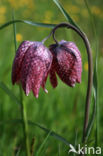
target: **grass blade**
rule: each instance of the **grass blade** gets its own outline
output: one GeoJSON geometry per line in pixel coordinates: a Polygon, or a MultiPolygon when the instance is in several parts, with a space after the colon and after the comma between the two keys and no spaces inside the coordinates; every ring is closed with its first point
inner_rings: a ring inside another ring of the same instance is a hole
{"type": "MultiPolygon", "coordinates": [[[[15,50],[15,54],[17,49],[17,48],[16,35],[16,25],[17,24],[13,23],[13,28],[14,40],[15,50]]],[[[14,13],[13,11],[12,16],[13,22],[14,20],[14,13]]]]}
{"type": "Polygon", "coordinates": [[[6,85],[5,83],[1,82],[0,83],[0,88],[13,100],[18,104],[20,105],[20,101],[19,100],[13,93],[6,85]]]}
{"type": "Polygon", "coordinates": [[[38,127],[47,133],[51,132],[50,135],[51,136],[52,136],[58,140],[64,143],[69,146],[70,144],[67,140],[53,131],[50,130],[44,127],[39,124],[29,121],[28,122],[29,124],[33,126],[37,126],[38,127]]]}
{"type": "MultiPolygon", "coordinates": [[[[93,126],[95,119],[95,118],[97,114],[97,108],[98,110],[97,105],[97,73],[96,69],[97,71],[96,62],[95,64],[93,78],[93,110],[91,118],[89,122],[86,134],[86,141],[87,141],[93,127],[93,126]]],[[[96,122],[96,147],[98,144],[98,134],[99,136],[98,131],[98,122],[99,124],[98,119],[97,117],[96,122]]]]}
{"type": "Polygon", "coordinates": [[[93,80],[94,91],[95,93],[95,98],[94,98],[96,106],[96,143],[95,141],[96,147],[99,145],[99,109],[98,96],[98,84],[97,71],[97,56],[95,59],[94,75],[93,80]]]}
{"type": "Polygon", "coordinates": [[[20,147],[15,156],[20,156],[20,152],[21,150],[20,147]]]}
{"type": "MultiPolygon", "coordinates": [[[[70,144],[67,140],[58,134],[53,131],[50,130],[35,122],[33,122],[29,120],[28,119],[28,124],[32,126],[35,126],[39,128],[45,132],[45,133],[49,134],[50,132],[50,136],[51,136],[60,141],[66,145],[69,146],[70,144]]],[[[0,126],[2,124],[13,124],[11,123],[15,124],[20,123],[22,124],[23,120],[21,119],[17,119],[13,120],[9,120],[0,122],[0,126]]]]}
{"type": "Polygon", "coordinates": [[[86,139],[86,143],[91,132],[94,122],[96,114],[96,99],[95,88],[93,88],[93,110],[92,115],[87,128],[86,134],[86,138],[85,141],[86,139]]]}
{"type": "Polygon", "coordinates": [[[91,20],[92,28],[94,29],[92,29],[95,36],[96,38],[96,30],[94,20],[92,13],[88,4],[87,0],[84,0],[86,6],[91,20]]]}
{"type": "Polygon", "coordinates": [[[0,29],[2,29],[8,26],[13,24],[14,23],[23,23],[28,24],[34,26],[41,27],[54,28],[55,25],[56,27],[56,24],[53,24],[41,23],[34,22],[25,20],[12,20],[0,26],[0,29]]]}
{"type": "Polygon", "coordinates": [[[68,22],[76,27],[80,30],[79,26],[78,26],[70,16],[63,7],[60,3],[59,0],[53,0],[53,1],[57,6],[63,14],[65,18],[66,18],[68,22]]]}
{"type": "Polygon", "coordinates": [[[39,148],[40,149],[36,152],[36,156],[40,156],[39,155],[41,151],[48,139],[50,135],[50,133],[53,131],[50,131],[47,135],[43,142],[39,148]]]}
{"type": "Polygon", "coordinates": [[[95,60],[94,68],[93,81],[93,104],[94,102],[92,116],[88,126],[87,132],[87,136],[86,136],[87,138],[87,140],[92,129],[95,118],[96,116],[96,146],[98,146],[99,138],[99,110],[98,95],[98,83],[97,72],[97,68],[98,52],[98,44],[97,35],[96,28],[93,16],[89,6],[87,0],[84,0],[86,6],[90,17],[91,21],[92,28],[95,39],[95,49],[96,53],[95,60]]]}

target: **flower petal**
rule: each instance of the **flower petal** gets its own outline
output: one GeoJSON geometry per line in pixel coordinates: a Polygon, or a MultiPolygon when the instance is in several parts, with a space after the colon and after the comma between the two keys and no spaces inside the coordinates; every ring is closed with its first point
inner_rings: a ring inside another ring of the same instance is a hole
{"type": "Polygon", "coordinates": [[[42,44],[38,45],[38,43],[35,45],[33,45],[29,47],[24,57],[22,64],[21,73],[20,78],[21,76],[21,80],[22,86],[27,96],[29,94],[30,90],[32,90],[35,97],[38,97],[38,93],[39,93],[40,86],[42,86],[44,90],[45,91],[47,92],[46,88],[45,90],[45,85],[49,70],[50,70],[50,68],[52,60],[51,60],[52,56],[50,53],[51,56],[51,57],[49,57],[49,53],[48,48],[46,51],[46,47],[41,49],[42,44]]]}
{"type": "Polygon", "coordinates": [[[32,89],[33,93],[36,98],[38,98],[39,90],[41,85],[43,81],[44,76],[46,71],[46,67],[44,63],[42,62],[41,61],[37,56],[36,58],[32,60],[31,67],[30,67],[26,82],[26,95],[28,93],[27,90],[28,92],[27,88],[28,90],[27,86],[31,86],[28,88],[32,89]]]}
{"type": "Polygon", "coordinates": [[[50,81],[52,85],[53,88],[56,88],[58,84],[57,78],[56,75],[55,67],[54,62],[55,64],[54,58],[52,64],[49,74],[50,76],[50,81]]]}
{"type": "Polygon", "coordinates": [[[77,78],[76,80],[79,84],[81,81],[81,76],[82,68],[82,64],[81,55],[79,50],[76,45],[72,42],[66,42],[64,45],[69,49],[73,51],[77,59],[76,67],[77,69],[77,78]]]}
{"type": "Polygon", "coordinates": [[[20,45],[16,53],[16,55],[13,63],[12,72],[12,83],[15,84],[15,82],[19,81],[20,79],[20,72],[22,64],[23,59],[25,54],[27,50],[30,45],[34,44],[34,42],[27,41],[23,41],[20,45]]]}
{"type": "Polygon", "coordinates": [[[37,48],[36,55],[40,57],[45,64],[46,68],[46,70],[43,81],[41,87],[42,85],[42,87],[46,93],[48,92],[45,88],[45,86],[48,75],[49,72],[51,67],[53,57],[51,53],[48,49],[49,48],[47,48],[42,44],[40,42],[36,43],[38,44],[37,48]]]}

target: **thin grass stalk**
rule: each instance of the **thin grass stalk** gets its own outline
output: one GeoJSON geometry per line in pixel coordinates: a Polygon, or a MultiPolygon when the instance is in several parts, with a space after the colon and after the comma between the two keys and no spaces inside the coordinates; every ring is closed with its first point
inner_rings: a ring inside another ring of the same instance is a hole
{"type": "Polygon", "coordinates": [[[23,128],[25,141],[26,155],[29,156],[30,156],[30,148],[29,143],[28,130],[28,124],[26,110],[26,106],[23,100],[22,99],[21,110],[23,122],[23,128]]]}
{"type": "MultiPolygon", "coordinates": [[[[24,102],[23,101],[23,96],[21,87],[19,84],[19,94],[21,106],[21,115],[23,122],[23,132],[25,141],[26,155],[29,156],[30,156],[29,140],[28,135],[28,124],[26,112],[26,106],[24,102]]],[[[14,37],[15,53],[16,53],[17,48],[16,35],[16,25],[17,24],[13,23],[13,27],[14,37]]],[[[12,19],[15,20],[14,11],[13,11],[12,15],[12,19]]]]}
{"type": "Polygon", "coordinates": [[[94,17],[92,13],[88,4],[88,1],[86,0],[84,0],[86,6],[89,14],[90,16],[92,28],[95,39],[95,47],[96,53],[95,60],[94,73],[93,80],[93,84],[95,91],[95,96],[96,110],[96,146],[98,146],[99,142],[99,109],[98,94],[98,76],[97,78],[98,74],[97,76],[98,65],[97,67],[98,63],[98,40],[96,27],[94,17]]]}
{"type": "Polygon", "coordinates": [[[42,155],[40,154],[42,151],[42,150],[46,143],[52,131],[52,129],[47,135],[43,142],[36,153],[36,156],[42,155]]]}

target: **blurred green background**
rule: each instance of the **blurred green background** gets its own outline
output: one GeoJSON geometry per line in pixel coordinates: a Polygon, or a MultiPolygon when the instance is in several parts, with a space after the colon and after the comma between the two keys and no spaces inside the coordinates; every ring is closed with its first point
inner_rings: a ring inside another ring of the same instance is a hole
{"type": "MultiPolygon", "coordinates": [[[[26,103],[28,120],[30,120],[40,124],[49,129],[53,130],[68,140],[72,144],[74,145],[76,136],[77,136],[77,143],[81,143],[84,117],[85,99],[86,95],[87,83],[88,66],[85,46],[80,38],[77,34],[70,30],[64,29],[59,29],[56,34],[58,40],[64,39],[68,41],[74,41],[78,47],[81,52],[83,65],[82,80],[81,84],[76,84],[76,87],[72,88],[67,86],[58,79],[58,85],[56,89],[53,89],[48,79],[46,86],[49,92],[48,94],[45,94],[41,88],[38,99],[35,98],[31,92],[27,98],[24,94],[24,102],[26,103]]],[[[102,147],[103,137],[103,122],[102,124],[103,118],[103,78],[103,38],[103,1],[101,0],[89,1],[89,6],[94,17],[95,22],[96,26],[97,36],[97,41],[95,38],[91,21],[88,11],[83,0],[60,0],[60,1],[64,7],[74,20],[82,29],[86,33],[91,44],[92,52],[94,59],[96,52],[96,42],[98,41],[98,93],[99,115],[99,143],[102,147]]],[[[52,0],[0,0],[0,25],[12,20],[12,11],[15,10],[15,19],[23,19],[31,21],[38,22],[56,24],[67,21],[66,20],[63,15],[57,7],[52,0]]],[[[18,152],[20,156],[24,155],[24,142],[23,138],[22,125],[16,122],[12,123],[8,123],[4,121],[11,120],[21,118],[21,113],[20,106],[15,103],[12,98],[10,98],[0,87],[0,122],[4,122],[0,126],[0,156],[15,156],[18,152]]],[[[13,86],[11,82],[11,75],[12,63],[15,55],[15,51],[13,29],[12,25],[0,30],[0,82],[4,82],[13,93],[19,98],[19,89],[17,85],[13,86]]],[[[48,35],[51,30],[52,29],[48,28],[34,27],[26,24],[20,23],[16,23],[16,30],[17,32],[16,37],[18,46],[23,40],[27,40],[40,41],[48,35]]],[[[50,136],[49,137],[38,155],[43,156],[56,156],[60,154],[60,156],[64,156],[68,155],[68,146],[50,136]]],[[[36,154],[47,135],[44,131],[34,126],[29,126],[29,133],[30,143],[33,137],[35,141],[34,146],[34,155],[36,154]]],[[[96,127],[95,122],[89,140],[91,145],[94,146],[95,142],[95,137],[96,127]]],[[[45,45],[48,46],[53,42],[52,38],[49,38],[45,45]]],[[[92,100],[91,101],[91,111],[93,107],[92,100]]]]}

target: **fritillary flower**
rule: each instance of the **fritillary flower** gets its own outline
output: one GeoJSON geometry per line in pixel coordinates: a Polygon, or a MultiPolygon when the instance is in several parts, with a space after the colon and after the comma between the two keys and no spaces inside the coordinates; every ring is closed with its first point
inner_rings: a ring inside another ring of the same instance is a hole
{"type": "Polygon", "coordinates": [[[16,55],[13,63],[12,72],[12,83],[14,84],[20,82],[26,95],[28,95],[31,90],[32,90],[35,97],[38,98],[39,90],[41,86],[43,88],[46,93],[48,91],[45,89],[45,85],[49,71],[51,66],[52,60],[52,55],[50,51],[40,42],[24,41],[23,41],[19,47],[16,53],[16,55]]]}
{"type": "Polygon", "coordinates": [[[59,42],[59,46],[58,44],[54,44],[50,45],[50,48],[49,48],[53,56],[53,60],[52,65],[50,71],[50,79],[51,83],[54,88],[57,86],[57,80],[56,73],[63,82],[71,87],[74,87],[76,82],[79,83],[81,82],[81,78],[82,66],[81,56],[79,51],[77,47],[73,42],[68,42],[63,40],[59,42]]]}

